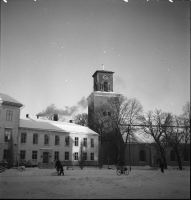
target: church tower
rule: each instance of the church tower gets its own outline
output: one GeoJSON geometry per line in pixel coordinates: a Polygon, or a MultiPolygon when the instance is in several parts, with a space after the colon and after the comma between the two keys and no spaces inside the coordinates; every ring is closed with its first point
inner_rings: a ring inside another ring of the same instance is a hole
{"type": "MultiPolygon", "coordinates": [[[[95,126],[95,120],[97,120],[98,113],[99,107],[100,109],[102,105],[107,105],[109,99],[113,98],[117,100],[119,98],[120,94],[113,92],[113,76],[114,72],[110,71],[102,70],[98,70],[92,75],[93,79],[93,91],[87,99],[88,101],[88,127],[93,130],[97,131],[95,126]]],[[[111,142],[106,143],[104,145],[104,163],[108,164],[107,163],[107,159],[109,158],[110,160],[110,164],[115,162],[116,157],[114,156],[116,155],[115,148],[115,144],[111,142]],[[112,160],[111,158],[113,158],[113,162],[112,160]]],[[[100,119],[101,118],[110,114],[110,111],[106,113],[105,110],[100,116],[100,112],[99,115],[100,119]]]]}

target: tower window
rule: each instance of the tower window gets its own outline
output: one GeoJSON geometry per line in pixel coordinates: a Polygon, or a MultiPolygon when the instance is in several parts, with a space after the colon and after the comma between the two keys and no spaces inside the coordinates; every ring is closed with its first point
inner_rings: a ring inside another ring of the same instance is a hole
{"type": "Polygon", "coordinates": [[[107,116],[107,115],[106,111],[103,111],[103,116],[107,116]]]}
{"type": "Polygon", "coordinates": [[[108,82],[104,82],[104,91],[108,91],[108,82]]]}

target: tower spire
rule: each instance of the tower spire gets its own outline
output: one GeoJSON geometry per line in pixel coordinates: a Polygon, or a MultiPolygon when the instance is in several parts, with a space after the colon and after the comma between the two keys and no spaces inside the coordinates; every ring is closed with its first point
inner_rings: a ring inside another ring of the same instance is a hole
{"type": "Polygon", "coordinates": [[[104,64],[102,64],[102,67],[104,71],[104,64]]]}

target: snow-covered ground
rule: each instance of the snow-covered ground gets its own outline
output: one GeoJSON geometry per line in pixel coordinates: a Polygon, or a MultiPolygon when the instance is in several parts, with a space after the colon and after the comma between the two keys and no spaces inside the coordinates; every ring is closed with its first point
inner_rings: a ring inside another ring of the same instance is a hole
{"type": "Polygon", "coordinates": [[[58,198],[62,199],[66,198],[79,199],[98,199],[100,198],[109,199],[113,198],[118,199],[131,199],[135,198],[142,199],[190,199],[190,167],[185,167],[185,169],[181,171],[173,167],[168,167],[164,174],[160,172],[160,169],[153,169],[148,166],[144,167],[133,167],[128,176],[122,175],[118,176],[116,173],[116,166],[109,166],[113,169],[108,170],[106,165],[101,169],[94,167],[86,167],[82,170],[78,167],[68,170],[64,169],[65,176],[59,176],[55,175],[56,169],[49,169],[27,168],[21,172],[11,169],[0,174],[0,198],[27,199],[37,198],[50,199],[58,198]]]}

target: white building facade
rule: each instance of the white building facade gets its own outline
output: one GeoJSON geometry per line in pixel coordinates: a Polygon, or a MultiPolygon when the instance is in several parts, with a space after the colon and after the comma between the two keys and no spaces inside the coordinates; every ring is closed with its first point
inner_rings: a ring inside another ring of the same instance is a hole
{"type": "Polygon", "coordinates": [[[8,143],[9,145],[10,134],[13,136],[14,154],[15,163],[19,159],[25,161],[29,161],[34,166],[38,165],[42,163],[48,164],[49,163],[54,163],[55,159],[59,159],[63,164],[68,165],[79,165],[82,160],[84,165],[98,165],[98,134],[92,130],[87,127],[78,125],[71,123],[55,121],[45,120],[35,118],[28,115],[25,119],[20,119],[20,110],[23,105],[14,99],[7,95],[0,93],[1,104],[0,105],[0,161],[7,159],[8,143]]]}

